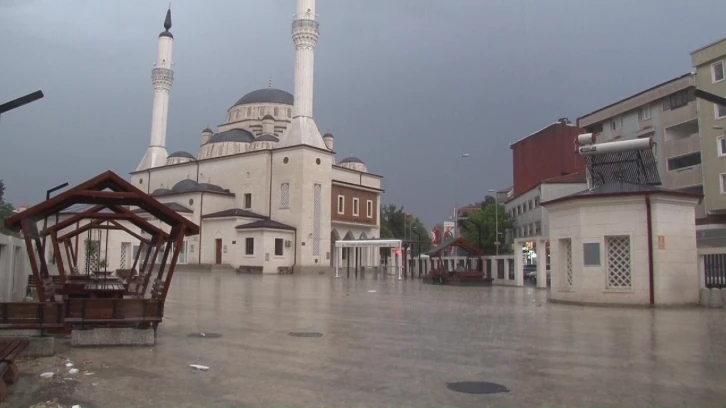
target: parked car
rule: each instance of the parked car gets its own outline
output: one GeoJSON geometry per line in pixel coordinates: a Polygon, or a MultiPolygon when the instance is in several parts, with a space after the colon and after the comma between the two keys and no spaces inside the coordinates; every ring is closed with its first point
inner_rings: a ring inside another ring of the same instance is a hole
{"type": "MultiPolygon", "coordinates": [[[[525,265],[524,272],[525,280],[530,282],[535,285],[537,281],[537,269],[536,265],[525,265]]],[[[550,267],[548,264],[546,268],[546,274],[547,284],[549,287],[551,279],[550,267]]]]}

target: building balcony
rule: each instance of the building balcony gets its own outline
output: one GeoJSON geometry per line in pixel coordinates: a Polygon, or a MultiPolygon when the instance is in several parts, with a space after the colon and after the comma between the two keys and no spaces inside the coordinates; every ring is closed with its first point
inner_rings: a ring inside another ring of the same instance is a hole
{"type": "Polygon", "coordinates": [[[661,125],[664,127],[669,127],[691,121],[697,121],[698,117],[697,106],[697,102],[693,101],[685,105],[674,109],[663,111],[661,113],[661,125]]]}
{"type": "Polygon", "coordinates": [[[683,138],[670,140],[665,142],[663,146],[663,154],[667,159],[701,151],[700,135],[699,133],[695,133],[683,138]]]}
{"type": "Polygon", "coordinates": [[[666,172],[664,180],[664,187],[670,189],[682,189],[702,185],[703,181],[702,174],[702,165],[698,165],[687,167],[680,169],[666,172]]]}

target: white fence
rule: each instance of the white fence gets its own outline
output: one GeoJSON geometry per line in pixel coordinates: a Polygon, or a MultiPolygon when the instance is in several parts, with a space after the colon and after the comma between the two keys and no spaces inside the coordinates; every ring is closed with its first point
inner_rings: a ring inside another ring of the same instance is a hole
{"type": "Polygon", "coordinates": [[[22,239],[6,235],[0,234],[0,301],[20,301],[24,299],[27,285],[27,277],[31,272],[29,261],[25,248],[24,242],[22,239]]]}

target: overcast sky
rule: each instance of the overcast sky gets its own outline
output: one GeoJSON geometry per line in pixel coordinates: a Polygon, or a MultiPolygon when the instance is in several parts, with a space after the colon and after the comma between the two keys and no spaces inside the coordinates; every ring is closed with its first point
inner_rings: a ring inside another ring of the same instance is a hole
{"type": "MultiPolygon", "coordinates": [[[[315,116],[321,131],[333,131],[339,160],[352,154],[366,161],[370,171],[384,176],[385,201],[403,205],[430,225],[448,218],[455,204],[481,200],[488,190],[510,186],[512,170],[509,144],[563,117],[576,117],[691,70],[690,51],[726,36],[723,20],[724,0],[317,0],[321,37],[316,51],[315,116]],[[456,160],[463,153],[471,154],[469,159],[456,160]]],[[[0,0],[0,103],[42,88],[46,98],[3,115],[0,124],[0,178],[5,181],[7,198],[16,205],[41,201],[47,189],[63,182],[78,183],[109,168],[125,176],[138,164],[149,142],[152,96],[150,76],[168,0],[0,0]]],[[[174,0],[172,6],[174,43],[175,81],[171,96],[167,141],[167,150],[197,152],[202,128],[222,124],[227,109],[246,92],[265,87],[270,76],[274,86],[292,92],[294,49],[289,31],[296,0],[174,0]]]]}

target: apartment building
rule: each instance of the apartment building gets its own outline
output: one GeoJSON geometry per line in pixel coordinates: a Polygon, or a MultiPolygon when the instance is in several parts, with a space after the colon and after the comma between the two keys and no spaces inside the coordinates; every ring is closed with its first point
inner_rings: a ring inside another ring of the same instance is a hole
{"type": "MultiPolygon", "coordinates": [[[[578,118],[577,125],[589,133],[595,134],[598,143],[619,140],[652,137],[656,144],[655,150],[662,183],[665,188],[699,193],[703,192],[701,147],[697,103],[694,95],[696,80],[695,74],[688,73],[657,85],[578,118]]],[[[697,209],[697,218],[704,218],[706,214],[703,204],[697,209]]]]}
{"type": "MultiPolygon", "coordinates": [[[[720,224],[726,224],[726,107],[698,98],[698,122],[700,130],[702,178],[706,218],[701,224],[710,224],[714,226],[720,224]]],[[[699,89],[726,98],[726,38],[691,52],[692,64],[695,69],[695,86],[699,89]]]]}

